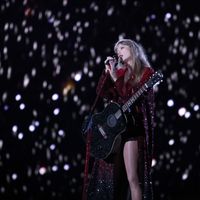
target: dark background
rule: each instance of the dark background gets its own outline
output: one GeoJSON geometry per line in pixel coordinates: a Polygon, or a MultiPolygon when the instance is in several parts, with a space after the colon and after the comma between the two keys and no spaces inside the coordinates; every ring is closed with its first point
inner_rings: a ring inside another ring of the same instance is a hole
{"type": "Polygon", "coordinates": [[[95,98],[95,89],[98,78],[104,68],[103,63],[107,55],[113,55],[113,45],[119,38],[130,38],[142,44],[146,50],[150,62],[155,70],[161,70],[164,75],[164,81],[159,85],[155,87],[156,103],[155,161],[153,168],[153,173],[155,200],[170,200],[185,199],[195,200],[200,199],[200,164],[199,121],[200,117],[199,104],[199,61],[200,21],[199,8],[196,1],[176,0],[150,1],[112,0],[100,1],[51,0],[46,1],[32,0],[1,0],[0,5],[0,198],[4,200],[17,199],[57,199],[76,200],[80,199],[83,176],[85,153],[85,146],[80,131],[82,122],[95,98]]]}

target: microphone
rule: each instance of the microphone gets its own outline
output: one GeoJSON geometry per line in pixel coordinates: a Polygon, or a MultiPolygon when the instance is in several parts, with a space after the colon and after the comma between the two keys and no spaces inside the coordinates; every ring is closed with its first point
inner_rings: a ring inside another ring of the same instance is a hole
{"type": "Polygon", "coordinates": [[[108,59],[103,63],[106,65],[110,65],[110,61],[114,62],[114,66],[116,64],[116,60],[115,56],[111,56],[113,57],[108,59]]]}
{"type": "Polygon", "coordinates": [[[125,64],[124,63],[124,62],[122,58],[123,57],[118,57],[118,60],[115,55],[114,57],[113,55],[113,59],[108,59],[103,63],[106,65],[110,65],[110,61],[114,62],[111,64],[116,68],[120,67],[125,64]]]}
{"type": "Polygon", "coordinates": [[[123,61],[122,57],[118,57],[117,63],[116,63],[115,67],[118,68],[123,66],[124,65],[124,61],[123,61]]]}

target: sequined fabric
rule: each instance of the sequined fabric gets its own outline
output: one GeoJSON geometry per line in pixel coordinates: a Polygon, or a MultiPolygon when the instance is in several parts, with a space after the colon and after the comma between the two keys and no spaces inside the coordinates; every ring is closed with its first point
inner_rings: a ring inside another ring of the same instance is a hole
{"type": "MultiPolygon", "coordinates": [[[[93,167],[89,181],[89,184],[85,192],[87,193],[87,200],[130,200],[130,193],[124,165],[123,156],[122,152],[124,143],[122,143],[121,150],[118,154],[108,161],[106,160],[94,160],[93,167]]],[[[134,112],[136,112],[136,119],[140,119],[139,123],[142,127],[143,133],[137,137],[138,143],[139,158],[138,165],[139,179],[142,190],[142,194],[143,200],[153,200],[153,196],[151,174],[151,163],[153,151],[153,142],[154,134],[153,136],[154,124],[154,95],[152,89],[147,92],[139,99],[134,107],[134,112]]],[[[121,103],[125,102],[133,93],[133,91],[129,85],[124,86],[122,82],[121,76],[114,84],[111,79],[108,78],[101,93],[101,97],[121,103]]],[[[153,71],[151,68],[146,68],[144,72],[140,82],[138,86],[141,85],[152,75],[153,71]]],[[[102,74],[98,84],[97,91],[98,93],[99,87],[102,83],[101,80],[103,80],[106,74],[102,74]]],[[[131,134],[131,129],[127,131],[131,134]]],[[[135,131],[134,126],[132,131],[135,131]]],[[[133,138],[131,135],[129,139],[133,138]]]]}
{"type": "Polygon", "coordinates": [[[94,164],[92,174],[92,178],[91,178],[88,190],[88,200],[111,200],[113,199],[114,191],[113,171],[113,164],[109,163],[107,163],[103,160],[96,160],[94,164]]]}

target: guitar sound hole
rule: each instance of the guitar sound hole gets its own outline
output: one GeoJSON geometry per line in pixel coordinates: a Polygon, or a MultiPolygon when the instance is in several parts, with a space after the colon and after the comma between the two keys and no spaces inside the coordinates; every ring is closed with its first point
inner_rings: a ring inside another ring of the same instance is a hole
{"type": "Polygon", "coordinates": [[[115,127],[117,123],[117,120],[115,116],[113,115],[109,115],[107,118],[107,125],[110,127],[115,127]]]}

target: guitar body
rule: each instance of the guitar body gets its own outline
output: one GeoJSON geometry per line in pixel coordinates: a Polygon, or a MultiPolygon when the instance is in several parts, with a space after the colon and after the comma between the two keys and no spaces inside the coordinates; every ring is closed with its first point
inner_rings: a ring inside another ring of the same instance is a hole
{"type": "Polygon", "coordinates": [[[121,139],[121,133],[125,131],[126,129],[127,120],[120,107],[117,103],[112,102],[107,105],[107,106],[102,112],[94,114],[92,117],[92,127],[91,148],[91,153],[94,157],[99,159],[103,159],[107,158],[110,154],[116,151],[120,143],[121,139]]]}
{"type": "Polygon", "coordinates": [[[91,153],[95,158],[100,159],[104,159],[108,157],[111,153],[116,151],[121,141],[121,133],[122,133],[126,130],[127,124],[127,118],[124,113],[130,108],[133,104],[147,89],[151,88],[157,83],[161,81],[162,81],[163,75],[162,73],[158,71],[153,74],[149,79],[149,80],[144,83],[130,98],[123,106],[118,105],[118,104],[113,102],[107,105],[107,106],[102,112],[94,114],[91,119],[91,127],[89,126],[92,130],[91,143],[91,150],[90,148],[91,153]]]}

